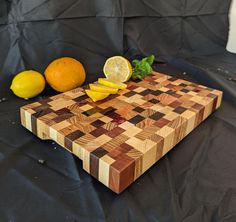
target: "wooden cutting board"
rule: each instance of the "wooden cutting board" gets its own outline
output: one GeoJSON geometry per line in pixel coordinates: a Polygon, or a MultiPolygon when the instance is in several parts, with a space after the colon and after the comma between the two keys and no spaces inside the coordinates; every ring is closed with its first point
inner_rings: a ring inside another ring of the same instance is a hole
{"type": "Polygon", "coordinates": [[[222,98],[222,92],[217,90],[159,73],[154,72],[152,76],[146,77],[145,81],[137,82],[129,82],[127,89],[119,91],[118,95],[111,95],[105,100],[94,103],[86,95],[83,88],[78,88],[23,107],[21,109],[21,119],[22,125],[42,139],[49,139],[53,140],[80,158],[83,162],[83,168],[94,177],[115,192],[120,193],[147,170],[204,120],[215,110],[220,106],[222,98]]]}

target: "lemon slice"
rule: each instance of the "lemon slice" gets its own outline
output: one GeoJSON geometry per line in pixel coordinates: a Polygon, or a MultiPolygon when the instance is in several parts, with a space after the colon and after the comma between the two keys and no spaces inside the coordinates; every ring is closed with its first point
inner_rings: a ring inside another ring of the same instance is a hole
{"type": "Polygon", "coordinates": [[[98,81],[99,84],[113,88],[118,89],[124,89],[128,86],[125,84],[120,82],[114,81],[108,80],[110,79],[103,78],[99,78],[98,81]]]}
{"type": "Polygon", "coordinates": [[[112,94],[116,94],[118,91],[118,89],[109,87],[99,84],[95,84],[97,83],[93,84],[89,84],[90,89],[94,91],[101,92],[109,93],[112,94]]]}
{"type": "Polygon", "coordinates": [[[86,93],[93,101],[94,102],[105,99],[107,97],[111,94],[103,92],[99,92],[91,90],[85,90],[86,93]]]}
{"type": "Polygon", "coordinates": [[[132,75],[132,71],[133,71],[131,64],[127,59],[121,56],[115,56],[106,60],[103,70],[104,73],[107,78],[113,81],[121,82],[125,82],[129,80],[132,75]]]}

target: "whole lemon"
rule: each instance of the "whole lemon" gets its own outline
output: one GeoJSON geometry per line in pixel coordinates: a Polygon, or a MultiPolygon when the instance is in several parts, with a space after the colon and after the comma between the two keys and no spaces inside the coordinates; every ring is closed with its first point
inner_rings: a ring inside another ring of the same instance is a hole
{"type": "Polygon", "coordinates": [[[45,86],[45,80],[42,74],[32,70],[28,70],[30,71],[24,71],[16,75],[13,79],[10,88],[14,93],[17,96],[26,99],[32,98],[38,95],[44,90],[45,86]]]}
{"type": "Polygon", "coordinates": [[[80,86],[84,83],[86,76],[85,70],[83,66],[78,60],[68,57],[64,57],[55,60],[51,63],[49,65],[46,69],[45,72],[45,76],[48,83],[53,89],[59,92],[63,92],[74,89],[75,88],[80,86]]]}

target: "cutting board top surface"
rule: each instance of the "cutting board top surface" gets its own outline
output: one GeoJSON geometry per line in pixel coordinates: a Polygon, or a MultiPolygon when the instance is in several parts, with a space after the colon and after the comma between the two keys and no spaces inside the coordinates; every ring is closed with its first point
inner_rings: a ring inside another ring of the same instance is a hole
{"type": "Polygon", "coordinates": [[[85,170],[104,184],[117,193],[121,192],[156,162],[205,119],[216,109],[220,106],[222,95],[221,91],[216,90],[184,80],[174,78],[154,71],[153,75],[146,77],[145,80],[138,82],[128,82],[128,87],[124,90],[120,90],[117,95],[111,95],[107,98],[101,101],[94,103],[85,93],[83,88],[78,88],[25,106],[21,108],[21,120],[23,125],[37,136],[43,139],[51,139],[70,151],[83,160],[83,166],[85,170]]]}

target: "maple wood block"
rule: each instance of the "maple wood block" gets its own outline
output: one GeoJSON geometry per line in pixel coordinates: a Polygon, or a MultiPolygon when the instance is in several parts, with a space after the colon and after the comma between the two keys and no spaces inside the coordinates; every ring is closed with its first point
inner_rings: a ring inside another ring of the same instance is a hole
{"type": "Polygon", "coordinates": [[[220,106],[222,98],[222,92],[218,90],[213,89],[184,80],[174,78],[154,71],[153,75],[146,77],[145,80],[138,82],[129,82],[127,88],[119,91],[118,95],[112,95],[105,100],[94,103],[86,95],[83,88],[79,88],[21,107],[20,113],[22,125],[41,139],[49,139],[53,140],[75,155],[83,161],[83,168],[90,174],[116,193],[120,193],[124,190],[169,151],[213,112],[220,106]]]}

